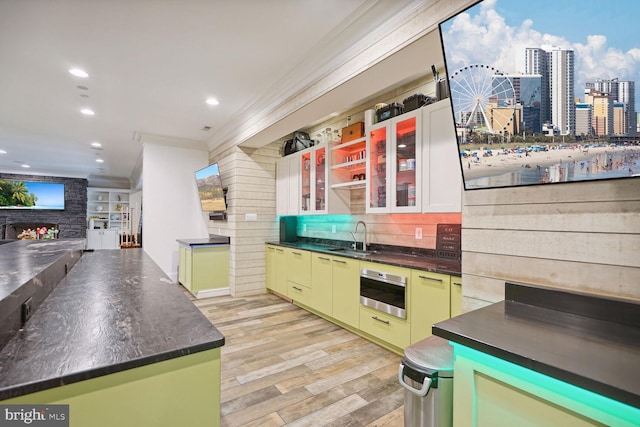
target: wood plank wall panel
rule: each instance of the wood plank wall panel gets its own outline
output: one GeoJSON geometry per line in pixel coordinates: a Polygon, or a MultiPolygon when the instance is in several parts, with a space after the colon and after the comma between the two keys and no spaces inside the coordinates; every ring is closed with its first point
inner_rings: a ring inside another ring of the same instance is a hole
{"type": "Polygon", "coordinates": [[[210,160],[219,162],[223,185],[229,189],[227,194],[228,212],[228,221],[209,221],[209,233],[231,236],[230,261],[230,289],[233,296],[242,296],[263,293],[265,284],[265,255],[264,242],[277,239],[275,207],[275,164],[280,155],[279,149],[281,144],[276,142],[259,149],[243,149],[239,147],[221,147],[210,153],[210,160]],[[257,214],[257,221],[246,221],[246,214],[257,214]]]}
{"type": "Polygon", "coordinates": [[[485,190],[466,191],[463,196],[462,236],[463,308],[466,311],[504,299],[504,281],[512,281],[535,284],[582,292],[640,300],[640,180],[618,180],[485,190]]]}

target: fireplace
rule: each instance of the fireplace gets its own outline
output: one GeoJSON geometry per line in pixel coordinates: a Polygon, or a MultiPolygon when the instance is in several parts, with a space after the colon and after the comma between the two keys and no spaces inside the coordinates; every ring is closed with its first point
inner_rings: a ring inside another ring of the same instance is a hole
{"type": "Polygon", "coordinates": [[[48,233],[35,236],[38,238],[59,238],[59,228],[58,224],[43,222],[22,222],[20,223],[11,223],[3,226],[3,233],[4,239],[16,239],[23,238],[28,239],[33,237],[25,236],[25,231],[30,230],[35,231],[44,227],[47,229],[48,233]],[[56,230],[55,234],[49,231],[49,230],[56,230]]]}

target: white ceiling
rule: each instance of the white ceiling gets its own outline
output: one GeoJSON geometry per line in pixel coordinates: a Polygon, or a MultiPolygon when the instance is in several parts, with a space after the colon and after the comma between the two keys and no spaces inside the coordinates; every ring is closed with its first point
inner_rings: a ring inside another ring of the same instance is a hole
{"type": "Polygon", "coordinates": [[[335,46],[346,48],[373,29],[368,27],[386,19],[410,1],[381,0],[177,0],[0,0],[0,149],[8,152],[0,155],[0,172],[109,179],[129,179],[141,153],[141,143],[133,137],[137,132],[211,143],[216,135],[229,136],[229,124],[236,123],[262,109],[270,97],[292,92],[309,84],[316,70],[340,53],[335,46]],[[86,80],[73,76],[67,71],[72,67],[84,68],[91,75],[86,80]],[[207,97],[216,97],[221,104],[213,107],[204,103],[207,97]],[[79,111],[85,107],[93,108],[96,116],[84,116],[79,111]],[[102,150],[91,149],[90,142],[102,143],[102,150]]]}

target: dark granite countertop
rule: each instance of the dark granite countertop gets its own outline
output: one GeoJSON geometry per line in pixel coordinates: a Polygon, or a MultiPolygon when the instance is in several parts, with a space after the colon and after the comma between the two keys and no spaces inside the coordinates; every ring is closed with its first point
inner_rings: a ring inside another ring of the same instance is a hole
{"type": "Polygon", "coordinates": [[[401,251],[403,248],[384,246],[380,245],[372,246],[372,250],[365,254],[350,250],[343,252],[338,250],[343,248],[343,244],[349,242],[336,241],[333,243],[330,241],[321,242],[303,241],[293,242],[265,242],[268,244],[328,254],[335,256],[339,256],[408,268],[458,276],[461,274],[461,264],[459,260],[454,260],[435,257],[435,251],[420,251],[411,250],[401,251]]]}
{"type": "Polygon", "coordinates": [[[536,290],[535,288],[507,283],[506,300],[433,325],[433,334],[594,392],[640,409],[640,305],[631,302],[599,298],[546,289],[536,290]]]}
{"type": "Polygon", "coordinates": [[[218,347],[224,345],[224,337],[193,304],[173,281],[140,249],[87,252],[51,293],[21,330],[15,334],[0,353],[0,400],[113,373],[218,347]]]}
{"type": "Polygon", "coordinates": [[[86,244],[84,239],[51,239],[49,240],[16,240],[9,243],[0,245],[0,301],[4,300],[31,279],[47,268],[63,254],[75,249],[83,250],[86,244]]]}
{"type": "Polygon", "coordinates": [[[222,245],[230,243],[230,239],[228,236],[214,235],[210,235],[210,238],[188,239],[177,239],[177,242],[186,246],[194,246],[217,245],[222,245]]]}

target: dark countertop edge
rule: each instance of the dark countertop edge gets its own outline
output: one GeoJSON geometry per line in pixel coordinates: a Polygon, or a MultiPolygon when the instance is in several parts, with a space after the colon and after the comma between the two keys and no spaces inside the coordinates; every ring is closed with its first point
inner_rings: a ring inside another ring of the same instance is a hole
{"type": "Polygon", "coordinates": [[[189,246],[193,246],[216,245],[230,245],[230,238],[226,236],[212,236],[208,238],[181,239],[176,239],[177,243],[189,246]]]}
{"type": "MultiPolygon", "coordinates": [[[[313,245],[305,244],[301,245],[294,242],[278,242],[268,241],[264,244],[286,247],[320,253],[363,261],[372,262],[425,271],[456,276],[461,276],[461,264],[457,263],[458,268],[451,268],[429,265],[424,265],[430,261],[410,263],[405,263],[392,259],[385,259],[385,255],[379,253],[369,257],[358,257],[343,253],[333,251],[329,250],[334,246],[326,245],[313,245]],[[314,249],[312,246],[318,246],[314,249]]],[[[438,262],[454,264],[451,261],[434,258],[428,258],[434,261],[430,264],[437,264],[438,262]]],[[[403,256],[401,253],[388,256],[394,258],[403,256]]]]}
{"type": "Polygon", "coordinates": [[[155,354],[93,369],[85,371],[77,372],[59,377],[55,377],[29,383],[20,384],[0,389],[0,401],[66,385],[128,370],[201,352],[221,347],[225,344],[225,339],[223,335],[220,339],[162,353],[155,354]]]}
{"type": "Polygon", "coordinates": [[[511,352],[475,339],[471,337],[447,330],[444,326],[437,326],[445,324],[447,321],[432,325],[432,333],[437,336],[466,346],[473,349],[507,361],[531,370],[571,384],[640,409],[640,396],[634,394],[610,385],[540,362],[522,355],[511,352]]]}

